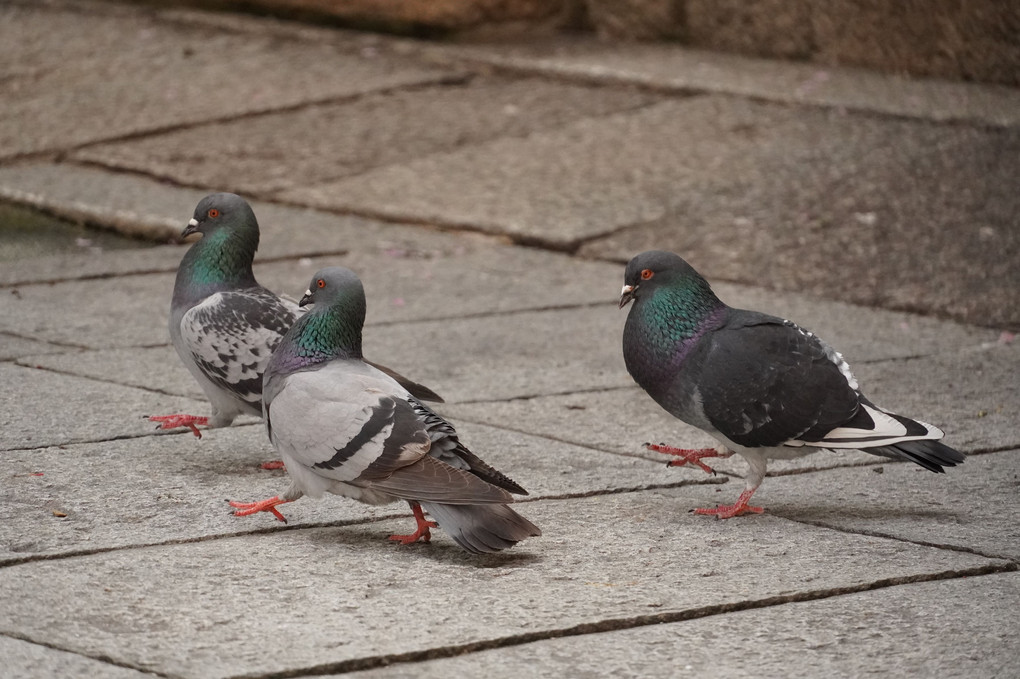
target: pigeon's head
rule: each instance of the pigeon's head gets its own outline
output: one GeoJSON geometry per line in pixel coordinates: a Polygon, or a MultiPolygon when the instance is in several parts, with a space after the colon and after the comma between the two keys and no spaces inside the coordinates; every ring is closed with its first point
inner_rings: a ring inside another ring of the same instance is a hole
{"type": "Polygon", "coordinates": [[[349,269],[342,267],[327,267],[316,272],[308,288],[299,302],[299,306],[303,307],[309,304],[325,307],[340,305],[364,308],[365,304],[365,295],[363,286],[357,275],[349,269]]]}
{"type": "Polygon", "coordinates": [[[705,281],[685,260],[671,252],[655,250],[641,253],[632,258],[627,266],[619,305],[622,310],[630,301],[649,295],[658,287],[688,284],[705,281]]]}
{"type": "Polygon", "coordinates": [[[250,232],[254,234],[257,242],[258,230],[258,224],[252,209],[244,199],[237,195],[230,193],[217,193],[206,196],[198,203],[193,216],[182,233],[181,239],[195,233],[201,233],[207,235],[213,232],[225,229],[236,232],[250,232]]]}

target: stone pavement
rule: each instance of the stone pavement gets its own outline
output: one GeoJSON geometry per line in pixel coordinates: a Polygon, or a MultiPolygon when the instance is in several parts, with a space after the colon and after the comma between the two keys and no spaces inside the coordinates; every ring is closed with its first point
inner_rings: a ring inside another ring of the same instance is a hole
{"type": "Polygon", "coordinates": [[[519,509],[545,532],[500,555],[471,557],[438,530],[431,544],[399,547],[384,540],[411,522],[406,506],[369,507],[334,497],[291,504],[287,523],[231,516],[223,499],[262,499],[286,486],[285,474],[257,468],[273,452],[255,419],[203,436],[154,432],[142,415],[208,408],[167,341],[166,316],[181,245],[24,258],[0,268],[0,651],[6,676],[301,677],[822,676],[1011,677],[1020,675],[1020,378],[1020,227],[1020,92],[1006,88],[922,81],[693,52],[672,46],[428,44],[230,15],[50,0],[0,3],[0,197],[92,224],[164,240],[179,232],[201,196],[231,189],[251,198],[264,235],[255,274],[269,288],[297,297],[321,264],[346,264],[363,276],[369,300],[366,353],[437,390],[468,445],[532,492],[519,509]],[[723,460],[716,478],[694,469],[670,469],[639,445],[652,439],[698,446],[710,440],[660,411],[629,379],[620,355],[622,261],[648,247],[675,249],[708,275],[728,303],[776,312],[812,329],[844,351],[872,400],[946,428],[947,442],[973,456],[944,476],[855,452],[776,463],[757,496],[767,513],[724,522],[691,515],[690,508],[735,498],[744,463],[723,460]]]}

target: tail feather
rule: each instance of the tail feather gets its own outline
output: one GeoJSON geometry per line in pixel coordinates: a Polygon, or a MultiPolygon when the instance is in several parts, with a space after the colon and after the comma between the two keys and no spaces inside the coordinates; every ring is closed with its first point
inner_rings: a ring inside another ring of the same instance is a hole
{"type": "Polygon", "coordinates": [[[865,452],[895,459],[904,459],[915,463],[931,471],[938,473],[944,473],[943,467],[952,467],[964,462],[965,458],[964,454],[936,440],[911,440],[883,446],[862,448],[865,452]]]}
{"type": "Polygon", "coordinates": [[[420,502],[422,508],[462,547],[471,553],[492,553],[508,548],[529,537],[542,535],[540,529],[528,520],[504,504],[464,505],[454,505],[420,502]]]}

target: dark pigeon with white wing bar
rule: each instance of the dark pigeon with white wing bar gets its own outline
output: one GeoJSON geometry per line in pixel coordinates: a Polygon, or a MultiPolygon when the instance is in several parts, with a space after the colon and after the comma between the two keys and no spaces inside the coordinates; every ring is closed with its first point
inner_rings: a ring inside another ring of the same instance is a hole
{"type": "Polygon", "coordinates": [[[747,503],[764,478],[768,459],[792,459],[822,450],[858,449],[883,457],[912,461],[936,473],[965,461],[962,453],[940,442],[944,432],[931,425],[893,413],[868,401],[843,357],[815,335],[787,320],[753,311],[730,308],[716,296],[705,279],[677,254],[661,251],[648,251],[634,257],[627,266],[620,308],[632,301],[623,336],[623,352],[628,372],[660,406],[682,421],[705,431],[721,442],[715,449],[684,449],[648,444],[650,449],[677,456],[670,465],[694,464],[711,473],[701,459],[739,454],[750,464],[745,487],[735,504],[694,511],[723,518],[763,511],[747,503]]]}

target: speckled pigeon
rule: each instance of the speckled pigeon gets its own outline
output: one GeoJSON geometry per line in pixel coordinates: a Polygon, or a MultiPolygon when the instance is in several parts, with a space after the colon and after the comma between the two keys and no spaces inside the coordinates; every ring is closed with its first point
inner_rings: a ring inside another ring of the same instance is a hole
{"type": "MultiPolygon", "coordinates": [[[[179,414],[148,417],[164,429],[186,426],[197,436],[201,434],[196,425],[227,426],[240,414],[262,415],[262,375],[273,350],[300,312],[296,304],[280,298],[257,283],[252,270],[253,259],[259,243],[259,227],[252,209],[244,199],[231,193],[216,193],[201,199],[181,237],[200,232],[203,236],[190,247],[179,265],[172,297],[169,330],[173,345],[181,359],[206,394],[212,406],[212,417],[179,414]]],[[[379,366],[421,399],[441,401],[432,391],[379,366]]]]}
{"type": "Polygon", "coordinates": [[[623,336],[623,352],[628,371],[658,404],[677,418],[712,435],[722,444],[713,449],[681,449],[646,443],[650,449],[677,456],[672,467],[690,463],[712,472],[700,459],[740,454],[750,466],[745,488],[734,504],[694,512],[725,518],[764,511],[747,503],[764,478],[768,459],[792,459],[822,450],[859,449],[878,456],[912,461],[935,473],[964,462],[964,455],[938,441],[944,433],[934,426],[892,413],[871,403],[860,391],[857,382],[841,355],[813,334],[784,319],[753,311],[730,308],[717,298],[704,278],[680,257],[667,251],[648,251],[634,257],[627,265],[619,308],[632,301],[623,336]]]}
{"type": "Polygon", "coordinates": [[[359,278],[349,269],[333,267],[319,270],[299,304],[314,306],[299,318],[280,343],[265,372],[263,410],[267,430],[291,477],[291,484],[281,495],[255,503],[230,502],[240,516],[266,510],[285,521],[277,506],[307,494],[317,498],[327,491],[371,504],[382,504],[404,499],[410,504],[418,526],[412,534],[390,536],[404,544],[430,540],[430,528],[438,525],[466,550],[475,553],[502,551],[527,537],[540,535],[540,529],[506,505],[514,501],[510,493],[527,494],[523,488],[463,447],[454,428],[389,376],[362,360],[362,332],[366,311],[365,293],[359,278]],[[435,521],[425,520],[423,510],[435,521]]]}

